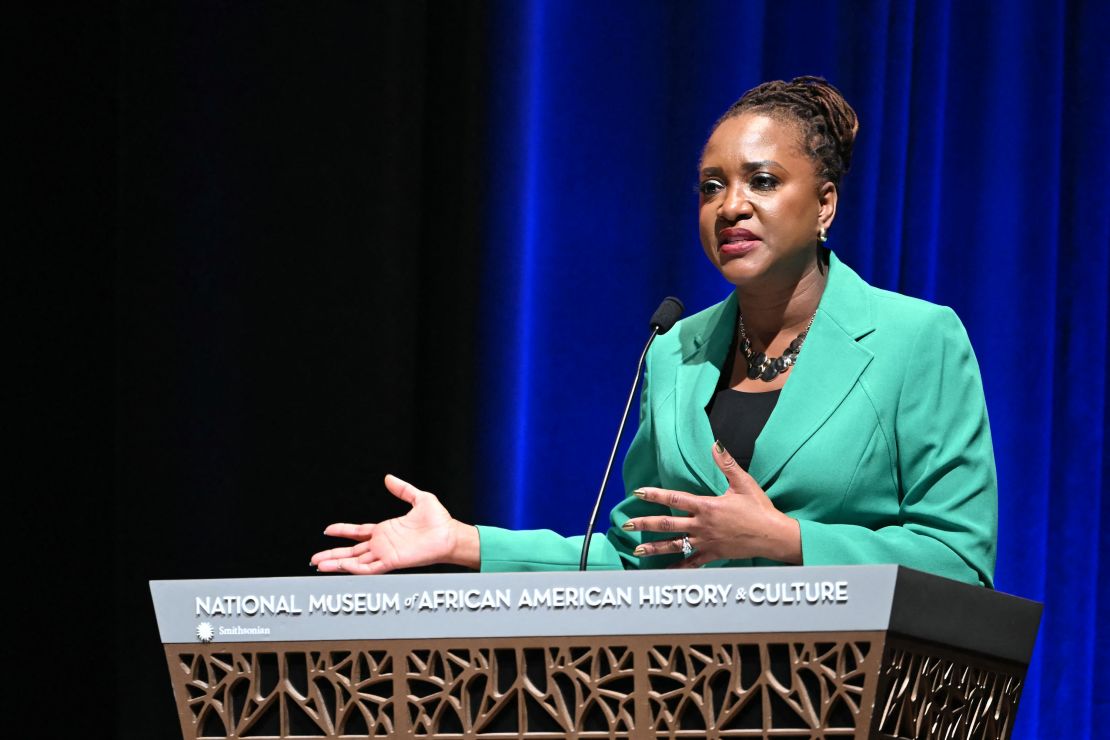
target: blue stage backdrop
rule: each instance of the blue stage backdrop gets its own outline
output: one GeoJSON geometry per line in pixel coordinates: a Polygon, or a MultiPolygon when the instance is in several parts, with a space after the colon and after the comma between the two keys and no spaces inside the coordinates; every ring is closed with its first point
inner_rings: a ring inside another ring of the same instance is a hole
{"type": "MultiPolygon", "coordinates": [[[[1002,509],[997,588],[1046,602],[1045,616],[1015,738],[1089,738],[1109,707],[1097,701],[1106,678],[1108,569],[1102,559],[1105,524],[1108,282],[1110,278],[1110,67],[1100,49],[1110,35],[1107,7],[1096,3],[1030,0],[1009,3],[879,0],[871,2],[506,2],[493,6],[492,113],[484,319],[482,521],[517,528],[551,528],[568,535],[582,532],[651,313],[663,295],[679,295],[692,313],[720,300],[730,289],[702,257],[695,224],[695,164],[711,123],[743,91],[766,79],[821,74],[842,89],[863,123],[829,246],[873,284],[954,307],[968,329],[982,367],[998,463],[1002,509]]],[[[606,499],[606,510],[623,495],[618,479],[606,499]]]]}

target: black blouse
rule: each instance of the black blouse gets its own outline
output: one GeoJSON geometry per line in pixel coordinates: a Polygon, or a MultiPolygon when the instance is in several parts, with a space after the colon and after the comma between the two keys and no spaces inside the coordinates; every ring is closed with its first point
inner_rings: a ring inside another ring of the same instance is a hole
{"type": "Polygon", "coordinates": [[[737,347],[734,339],[723,367],[717,389],[706,410],[715,439],[721,443],[743,469],[748,470],[754,451],[755,441],[768,421],[780,395],[780,390],[755,393],[734,390],[729,386],[737,347]]]}
{"type": "Polygon", "coordinates": [[[717,391],[708,411],[710,423],[716,440],[720,442],[744,470],[749,470],[756,439],[766,424],[780,395],[780,390],[752,393],[725,388],[717,391]]]}

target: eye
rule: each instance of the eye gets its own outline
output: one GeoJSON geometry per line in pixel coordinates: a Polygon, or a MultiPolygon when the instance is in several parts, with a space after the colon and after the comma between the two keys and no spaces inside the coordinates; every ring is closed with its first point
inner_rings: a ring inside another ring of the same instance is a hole
{"type": "Polygon", "coordinates": [[[723,190],[725,186],[720,180],[713,178],[701,182],[698,186],[697,189],[700,194],[705,197],[711,197],[717,194],[723,190]]]}
{"type": "Polygon", "coordinates": [[[751,178],[750,185],[753,190],[760,191],[767,191],[774,190],[780,182],[773,176],[765,172],[761,172],[756,174],[751,178]]]}

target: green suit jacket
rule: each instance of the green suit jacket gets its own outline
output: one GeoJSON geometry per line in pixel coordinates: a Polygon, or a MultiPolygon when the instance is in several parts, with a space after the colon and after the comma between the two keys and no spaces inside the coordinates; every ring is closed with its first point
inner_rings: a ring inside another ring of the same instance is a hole
{"type": "MultiPolygon", "coordinates": [[[[781,511],[798,520],[805,565],[896,563],[966,582],[992,585],[997,531],[997,485],[990,431],[978,367],[963,325],[951,309],[875,288],[832,255],[827,285],[806,341],[770,419],[756,441],[749,472],[781,511]]],[[[728,485],[710,455],[714,438],[704,409],[715,391],[736,324],[737,300],[735,291],[727,300],[682,321],[655,342],[648,356],[638,428],[622,469],[627,494],[641,486],[652,486],[718,496],[728,485]]],[[[547,530],[519,532],[480,526],[483,571],[576,569],[583,538],[566,538],[547,530]]],[[[668,512],[664,507],[629,496],[612,511],[610,530],[591,541],[590,568],[664,568],[674,557],[636,558],[630,553],[641,540],[674,535],[623,531],[619,526],[629,518],[668,512]]],[[[774,565],[769,561],[719,561],[714,566],[774,565]]]]}

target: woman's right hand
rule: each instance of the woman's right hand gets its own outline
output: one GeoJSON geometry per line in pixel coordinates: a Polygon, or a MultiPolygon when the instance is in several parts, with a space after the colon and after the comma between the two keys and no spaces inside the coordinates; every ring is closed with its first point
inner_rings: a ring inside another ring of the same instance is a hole
{"type": "Polygon", "coordinates": [[[358,544],[321,551],[312,556],[311,565],[323,572],[342,572],[364,575],[381,574],[395,570],[437,564],[455,564],[476,569],[480,567],[479,541],[477,529],[454,519],[434,494],[421,490],[394,476],[386,475],[385,486],[394,495],[412,506],[411,510],[403,516],[378,523],[357,524],[333,523],[324,530],[325,535],[357,540],[358,544]]]}

